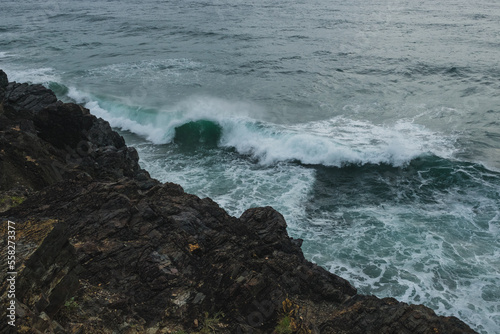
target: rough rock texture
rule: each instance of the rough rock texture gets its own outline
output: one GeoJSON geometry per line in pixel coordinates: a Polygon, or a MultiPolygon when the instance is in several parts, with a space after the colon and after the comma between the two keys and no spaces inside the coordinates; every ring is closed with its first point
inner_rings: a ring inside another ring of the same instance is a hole
{"type": "Polygon", "coordinates": [[[126,147],[123,138],[111,129],[108,123],[91,115],[87,109],[75,104],[64,104],[56,99],[54,93],[40,85],[34,85],[11,83],[5,86],[6,76],[3,70],[0,74],[0,101],[4,101],[0,105],[0,191],[12,191],[21,194],[42,189],[46,186],[62,180],[90,177],[101,180],[113,180],[124,176],[151,180],[148,173],[138,166],[138,155],[135,149],[126,147]]]}
{"type": "MultiPolygon", "coordinates": [[[[474,333],[469,327],[455,317],[439,317],[426,307],[405,304],[390,298],[383,299],[359,295],[348,282],[305,260],[300,248],[301,242],[288,237],[286,223],[281,214],[269,207],[249,209],[239,218],[231,217],[213,201],[186,194],[179,185],[155,181],[139,167],[137,151],[126,147],[122,137],[111,130],[108,123],[93,116],[83,107],[54,101],[52,93],[44,88],[8,83],[0,71],[0,196],[5,200],[0,218],[0,234],[7,236],[7,219],[16,222],[16,280],[17,328],[12,328],[4,321],[0,322],[0,333],[39,333],[474,333]]],[[[7,301],[6,260],[0,263],[0,294],[3,303],[7,301]]],[[[2,254],[6,254],[6,238],[1,239],[2,254]]]]}

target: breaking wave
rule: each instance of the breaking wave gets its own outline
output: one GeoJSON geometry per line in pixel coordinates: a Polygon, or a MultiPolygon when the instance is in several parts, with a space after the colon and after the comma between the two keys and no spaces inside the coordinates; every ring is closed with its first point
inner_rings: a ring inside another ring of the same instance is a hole
{"type": "Polygon", "coordinates": [[[452,157],[454,150],[454,138],[444,137],[408,120],[401,120],[391,125],[377,125],[364,121],[348,119],[344,117],[336,117],[326,120],[298,124],[284,125],[260,121],[249,117],[252,106],[236,102],[231,102],[209,97],[197,97],[179,104],[167,110],[143,110],[103,99],[99,99],[70,88],[68,95],[79,103],[83,103],[94,114],[110,122],[112,126],[135,133],[156,144],[172,143],[194,147],[198,145],[208,145],[235,149],[238,153],[251,156],[261,164],[268,165],[286,161],[296,161],[303,164],[333,166],[339,167],[351,164],[387,164],[395,166],[402,166],[419,156],[431,154],[446,158],[452,157]]]}

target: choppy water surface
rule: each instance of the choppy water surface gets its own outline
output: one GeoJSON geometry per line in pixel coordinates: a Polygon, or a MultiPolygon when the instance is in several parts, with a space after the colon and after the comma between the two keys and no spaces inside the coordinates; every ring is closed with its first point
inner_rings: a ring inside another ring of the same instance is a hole
{"type": "Polygon", "coordinates": [[[352,282],[361,292],[426,305],[443,315],[456,315],[481,333],[500,333],[500,21],[500,3],[491,0],[411,1],[396,0],[344,1],[239,1],[218,0],[158,1],[15,1],[4,0],[0,14],[0,65],[12,80],[42,83],[55,90],[61,99],[85,104],[93,113],[111,122],[140,153],[142,165],[160,180],[180,183],[188,192],[211,197],[237,217],[248,207],[271,205],[285,215],[291,236],[303,238],[306,257],[352,282]]]}

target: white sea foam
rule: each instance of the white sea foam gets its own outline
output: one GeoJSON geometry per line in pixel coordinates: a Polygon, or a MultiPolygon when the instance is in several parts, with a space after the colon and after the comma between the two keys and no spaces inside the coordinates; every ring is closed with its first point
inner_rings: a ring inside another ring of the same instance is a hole
{"type": "Polygon", "coordinates": [[[209,120],[222,126],[222,137],[219,144],[223,147],[232,147],[242,154],[254,156],[263,166],[285,161],[299,161],[305,164],[332,166],[341,166],[345,164],[378,164],[382,163],[400,166],[423,154],[433,154],[444,157],[449,157],[454,153],[453,140],[442,136],[409,121],[399,121],[391,125],[384,126],[338,117],[327,120],[287,126],[261,122],[249,117],[258,107],[250,103],[225,101],[221,99],[206,97],[198,97],[187,100],[152,116],[137,111],[131,112],[130,107],[98,100],[89,95],[72,88],[68,95],[91,110],[92,113],[109,121],[112,126],[133,132],[156,144],[168,143],[174,139],[175,128],[192,121],[209,120]]]}
{"type": "Polygon", "coordinates": [[[340,214],[355,216],[354,222],[337,227],[331,217],[319,228],[312,226],[300,232],[298,236],[308,238],[304,250],[307,256],[337,274],[349,280],[359,288],[361,293],[395,297],[399,300],[415,304],[424,304],[434,309],[439,315],[456,315],[472,324],[479,324],[477,328],[482,334],[494,327],[500,313],[498,306],[500,267],[498,247],[498,230],[490,226],[498,226],[498,208],[494,209],[495,200],[486,198],[469,190],[467,196],[475,199],[473,204],[459,200],[465,196],[453,190],[447,193],[441,193],[442,199],[435,204],[405,206],[400,204],[369,207],[364,205],[353,208],[337,208],[340,214]],[[494,217],[482,224],[480,215],[483,211],[494,217]],[[476,212],[471,214],[471,208],[476,212]]]}
{"type": "Polygon", "coordinates": [[[390,126],[379,126],[364,122],[351,120],[341,117],[337,117],[332,119],[290,126],[279,126],[271,124],[266,124],[259,126],[239,123],[233,124],[225,130],[221,143],[224,146],[235,147],[240,153],[254,155],[262,164],[271,164],[280,161],[296,160],[306,164],[321,164],[327,166],[340,166],[351,163],[358,164],[372,163],[376,164],[385,163],[400,166],[420,155],[430,153],[442,156],[450,156],[454,149],[451,141],[420,126],[409,122],[402,121],[390,126]]]}
{"type": "Polygon", "coordinates": [[[4,70],[7,74],[10,81],[14,81],[22,83],[27,82],[38,84],[48,84],[51,82],[60,82],[60,77],[54,69],[49,67],[44,68],[28,69],[25,68],[21,69],[7,66],[4,70]]]}
{"type": "Polygon", "coordinates": [[[97,100],[91,95],[80,91],[71,86],[67,95],[78,103],[82,104],[91,111],[91,113],[98,117],[102,118],[110,123],[111,126],[135,133],[154,143],[168,142],[162,139],[165,135],[163,128],[156,127],[152,124],[142,124],[139,122],[120,115],[124,108],[123,106],[116,105],[109,109],[102,108],[97,100]]]}
{"type": "Polygon", "coordinates": [[[155,59],[151,60],[126,63],[120,63],[103,66],[95,69],[87,70],[87,74],[90,76],[102,78],[101,80],[120,80],[133,80],[139,84],[142,83],[147,82],[151,84],[174,80],[180,77],[182,71],[189,70],[196,70],[201,68],[203,64],[187,59],[182,58],[180,59],[155,59]]]}

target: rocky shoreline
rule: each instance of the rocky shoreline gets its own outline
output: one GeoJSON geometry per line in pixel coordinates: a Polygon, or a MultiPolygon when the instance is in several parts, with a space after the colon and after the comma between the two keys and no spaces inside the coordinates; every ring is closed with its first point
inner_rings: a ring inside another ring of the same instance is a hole
{"type": "Polygon", "coordinates": [[[111,129],[107,122],[92,115],[82,106],[58,101],[54,93],[42,86],[9,82],[5,73],[0,70],[0,225],[2,250],[0,295],[4,306],[14,301],[16,308],[16,327],[9,325],[7,316],[0,323],[1,333],[380,333],[476,333],[456,317],[441,317],[423,305],[409,305],[390,298],[359,295],[349,282],[306,260],[300,248],[302,242],[288,236],[282,215],[270,207],[249,209],[238,218],[231,217],[212,200],[188,194],[177,184],[158,182],[139,166],[137,150],[126,146],[123,138],[111,129]],[[10,296],[7,256],[9,221],[15,223],[15,299],[10,296]]]}

